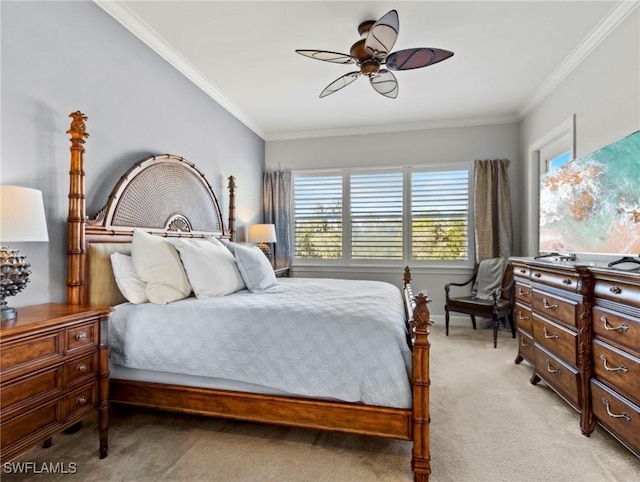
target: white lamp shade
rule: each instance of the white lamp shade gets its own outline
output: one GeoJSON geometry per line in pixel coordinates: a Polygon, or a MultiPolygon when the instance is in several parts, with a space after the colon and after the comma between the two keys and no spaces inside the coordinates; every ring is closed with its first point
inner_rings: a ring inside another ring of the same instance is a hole
{"type": "Polygon", "coordinates": [[[248,242],[253,243],[276,243],[276,238],[275,225],[271,224],[257,224],[249,226],[248,235],[248,242]]]}
{"type": "Polygon", "coordinates": [[[1,185],[0,190],[0,242],[48,242],[48,236],[42,192],[38,190],[24,187],[1,185]]]}

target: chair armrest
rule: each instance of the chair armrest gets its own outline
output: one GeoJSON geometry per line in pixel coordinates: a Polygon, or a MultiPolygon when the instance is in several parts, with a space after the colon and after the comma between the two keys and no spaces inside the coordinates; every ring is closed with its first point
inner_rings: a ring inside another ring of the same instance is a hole
{"type": "Polygon", "coordinates": [[[445,284],[445,291],[447,298],[448,298],[451,286],[462,287],[470,284],[474,282],[477,276],[477,271],[474,270],[474,272],[471,277],[467,280],[461,283],[450,282],[450,283],[445,284]]]}

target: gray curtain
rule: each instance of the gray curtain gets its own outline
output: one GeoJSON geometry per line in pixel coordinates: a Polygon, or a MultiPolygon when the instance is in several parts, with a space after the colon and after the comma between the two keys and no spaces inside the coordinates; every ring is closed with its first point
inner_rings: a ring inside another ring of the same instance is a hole
{"type": "Polygon", "coordinates": [[[475,189],[474,194],[475,198],[474,213],[476,253],[476,263],[484,259],[500,257],[507,258],[511,256],[513,240],[512,213],[508,172],[510,161],[506,159],[498,160],[481,160],[475,161],[475,189]]]}
{"type": "Polygon", "coordinates": [[[264,223],[275,225],[276,235],[277,242],[273,246],[273,262],[276,269],[290,266],[292,255],[290,241],[291,191],[291,170],[280,170],[278,171],[265,171],[263,181],[263,191],[264,223]]]}

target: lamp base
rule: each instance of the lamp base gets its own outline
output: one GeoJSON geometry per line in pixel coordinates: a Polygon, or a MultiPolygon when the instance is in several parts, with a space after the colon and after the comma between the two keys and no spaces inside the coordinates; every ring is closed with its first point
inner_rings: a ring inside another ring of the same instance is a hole
{"type": "Polygon", "coordinates": [[[23,290],[29,281],[29,277],[31,273],[30,264],[26,261],[26,257],[20,254],[18,250],[11,249],[6,247],[0,247],[0,305],[1,319],[3,322],[17,319],[17,314],[16,309],[9,307],[6,300],[7,297],[16,295],[23,290]]]}
{"type": "Polygon", "coordinates": [[[257,246],[265,255],[269,261],[272,261],[273,257],[272,251],[270,247],[265,243],[258,243],[257,246]]]}
{"type": "Polygon", "coordinates": [[[14,308],[5,305],[1,307],[0,311],[1,315],[1,321],[3,322],[8,321],[12,321],[16,319],[17,319],[17,310],[14,308]]]}

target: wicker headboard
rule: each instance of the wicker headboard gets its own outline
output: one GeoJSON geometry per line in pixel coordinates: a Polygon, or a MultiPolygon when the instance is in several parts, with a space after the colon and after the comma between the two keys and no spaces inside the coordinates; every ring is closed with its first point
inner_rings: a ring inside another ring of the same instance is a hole
{"type": "Polygon", "coordinates": [[[78,111],[69,115],[73,118],[68,132],[71,136],[71,156],[67,245],[68,272],[67,283],[67,303],[77,305],[108,304],[116,298],[110,294],[115,285],[108,260],[111,251],[128,252],[131,246],[117,245],[131,242],[133,230],[138,227],[162,236],[189,237],[222,236],[234,239],[235,179],[229,176],[229,226],[225,229],[219,202],[204,174],[191,163],[181,157],[167,154],[149,158],[137,163],[122,176],[110,194],[106,204],[95,217],[87,220],[85,204],[84,159],[84,139],[90,135],[85,132],[86,116],[78,111]]]}

